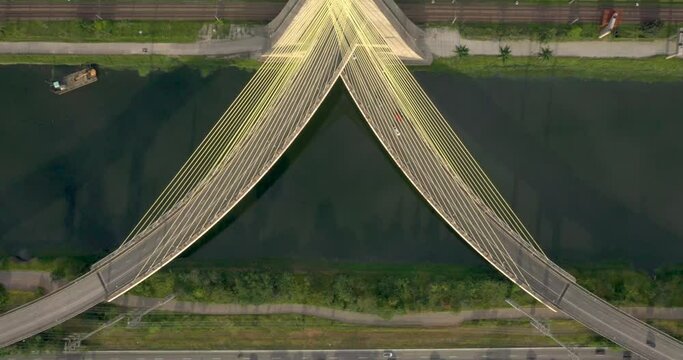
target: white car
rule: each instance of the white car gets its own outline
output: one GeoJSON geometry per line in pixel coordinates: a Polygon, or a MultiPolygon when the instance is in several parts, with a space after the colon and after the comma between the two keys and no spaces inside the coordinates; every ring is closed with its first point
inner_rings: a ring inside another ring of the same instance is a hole
{"type": "Polygon", "coordinates": [[[382,356],[383,358],[387,358],[389,359],[394,358],[394,356],[393,352],[389,351],[384,351],[386,352],[383,352],[382,356]]]}

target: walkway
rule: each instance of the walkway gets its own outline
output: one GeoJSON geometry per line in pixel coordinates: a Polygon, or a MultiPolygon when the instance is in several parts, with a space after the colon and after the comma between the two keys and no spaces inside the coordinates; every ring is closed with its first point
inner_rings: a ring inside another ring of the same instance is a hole
{"type": "MultiPolygon", "coordinates": [[[[467,321],[480,320],[500,320],[525,319],[526,317],[516,310],[511,308],[500,308],[476,310],[465,310],[457,312],[423,312],[398,315],[388,319],[373,314],[341,310],[327,307],[301,304],[268,304],[252,305],[207,303],[173,300],[162,306],[157,310],[179,313],[209,315],[253,315],[296,314],[305,315],[328,319],[351,324],[377,326],[445,327],[457,326],[467,321]]],[[[50,273],[39,271],[0,271],[0,283],[9,289],[20,290],[29,290],[42,287],[49,291],[56,289],[63,283],[50,281],[50,273]]],[[[637,318],[644,320],[683,320],[683,308],[637,307],[623,307],[622,310],[637,318]]],[[[112,302],[120,306],[140,308],[148,308],[158,303],[161,299],[151,298],[132,295],[125,295],[112,302]]],[[[541,319],[569,319],[563,313],[551,311],[544,306],[526,308],[541,319]]]]}
{"type": "Polygon", "coordinates": [[[242,39],[232,40],[217,40],[201,41],[193,43],[126,43],[122,42],[104,43],[77,43],[55,42],[0,42],[0,54],[49,54],[72,55],[168,55],[175,56],[190,55],[219,56],[260,54],[268,44],[264,36],[254,36],[242,39]]]}
{"type": "Polygon", "coordinates": [[[435,56],[440,57],[454,56],[457,44],[468,46],[470,55],[498,55],[500,46],[509,45],[513,56],[536,56],[541,46],[547,46],[551,48],[555,56],[570,57],[617,58],[639,58],[668,55],[676,52],[676,44],[674,39],[666,39],[622,41],[597,40],[575,41],[557,41],[544,44],[531,40],[476,40],[462,38],[457,30],[449,28],[427,28],[425,38],[426,45],[435,56]]]}
{"type": "MultiPolygon", "coordinates": [[[[663,39],[635,41],[563,41],[544,44],[530,40],[501,41],[497,40],[475,40],[462,38],[457,30],[448,28],[426,28],[425,46],[434,56],[441,57],[455,56],[455,45],[467,45],[470,55],[499,55],[499,46],[510,46],[513,56],[536,56],[541,46],[550,46],[555,56],[606,58],[639,58],[668,55],[677,52],[675,39],[663,39]]],[[[0,54],[43,54],[66,55],[147,55],[151,54],[173,56],[193,55],[210,56],[257,56],[264,52],[268,42],[265,37],[259,35],[233,40],[211,40],[192,43],[126,43],[122,42],[106,43],[25,42],[0,42],[0,54]]]]}

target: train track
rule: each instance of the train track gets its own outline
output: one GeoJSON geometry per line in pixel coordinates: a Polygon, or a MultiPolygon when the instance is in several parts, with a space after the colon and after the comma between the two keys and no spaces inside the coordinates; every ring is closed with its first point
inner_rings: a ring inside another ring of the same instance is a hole
{"type": "MultiPolygon", "coordinates": [[[[232,2],[152,3],[119,3],[113,2],[72,4],[68,3],[51,3],[13,2],[0,0],[0,21],[17,20],[71,20],[75,19],[146,20],[161,20],[165,19],[184,20],[211,20],[217,18],[231,20],[264,22],[273,19],[283,7],[283,3],[265,2],[252,2],[248,3],[232,2]]],[[[542,22],[546,23],[599,22],[604,7],[595,4],[549,5],[522,5],[516,6],[512,3],[505,4],[398,4],[410,19],[417,23],[439,23],[459,21],[470,22],[542,22]]],[[[637,23],[658,19],[669,22],[683,22],[683,6],[670,6],[664,7],[653,5],[636,6],[623,4],[621,8],[617,6],[624,23],[637,23]]]]}
{"type": "MultiPolygon", "coordinates": [[[[577,5],[521,5],[515,6],[512,2],[508,5],[460,4],[407,4],[401,5],[402,9],[411,20],[417,23],[434,22],[452,22],[456,20],[468,22],[529,22],[552,23],[565,23],[577,21],[588,22],[600,22],[602,15],[602,10],[609,7],[595,4],[577,5]]],[[[657,19],[670,22],[683,22],[683,7],[658,7],[650,5],[636,7],[631,4],[624,7],[616,7],[620,14],[623,23],[638,23],[657,19]]]]}

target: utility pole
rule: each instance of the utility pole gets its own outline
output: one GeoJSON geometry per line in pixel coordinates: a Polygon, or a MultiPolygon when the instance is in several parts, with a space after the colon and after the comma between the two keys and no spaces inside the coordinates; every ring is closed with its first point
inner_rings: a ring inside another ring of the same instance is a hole
{"type": "Polygon", "coordinates": [[[504,300],[511,306],[523,314],[530,319],[530,324],[540,332],[544,335],[550,338],[567,351],[569,355],[572,360],[580,360],[580,358],[573,348],[567,346],[554,336],[547,325],[539,319],[533,315],[527,312],[511,299],[504,300]]]}
{"type": "Polygon", "coordinates": [[[78,333],[72,334],[67,337],[63,339],[65,341],[64,348],[64,352],[73,352],[77,351],[80,347],[83,340],[85,340],[100,331],[112,326],[124,318],[127,314],[122,314],[107,322],[96,329],[88,333],[78,333]]]}
{"type": "Polygon", "coordinates": [[[161,300],[154,305],[146,309],[141,309],[136,312],[132,314],[128,321],[127,326],[129,328],[134,328],[140,325],[142,317],[162,306],[175,298],[175,294],[172,294],[161,300]]]}
{"type": "Polygon", "coordinates": [[[75,352],[79,350],[82,342],[97,333],[114,325],[126,317],[130,318],[127,324],[128,327],[134,327],[138,326],[143,316],[144,316],[175,298],[175,294],[171,294],[150,307],[145,309],[140,309],[134,312],[132,312],[121,314],[105,323],[89,333],[75,333],[70,335],[63,339],[65,341],[64,348],[64,352],[75,352]]]}

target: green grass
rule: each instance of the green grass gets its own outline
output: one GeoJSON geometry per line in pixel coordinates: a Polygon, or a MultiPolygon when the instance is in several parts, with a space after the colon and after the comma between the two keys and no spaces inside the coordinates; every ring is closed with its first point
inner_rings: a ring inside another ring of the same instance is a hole
{"type": "Polygon", "coordinates": [[[95,259],[91,257],[71,257],[69,258],[36,258],[26,262],[22,262],[16,261],[10,258],[0,258],[0,270],[31,270],[44,271],[52,273],[54,279],[63,279],[68,280],[73,279],[87,270],[89,266],[95,259]]]}
{"type": "MultiPolygon", "coordinates": [[[[0,313],[4,312],[19,306],[27,303],[43,295],[43,290],[39,289],[34,290],[36,291],[29,291],[9,290],[2,296],[0,296],[0,313]]],[[[2,295],[2,291],[0,291],[0,295],[2,295]]]]}
{"type": "MultiPolygon", "coordinates": [[[[111,348],[132,350],[137,349],[307,349],[374,348],[426,348],[471,347],[541,346],[554,346],[553,341],[536,332],[527,321],[483,321],[466,323],[458,327],[443,328],[395,327],[376,327],[352,325],[326,320],[297,315],[239,316],[184,316],[157,314],[147,319],[147,326],[137,329],[127,329],[121,326],[105,331],[91,340],[87,345],[89,349],[111,348]]],[[[553,321],[552,326],[564,341],[589,345],[605,345],[606,342],[581,326],[571,321],[553,321]]]]}
{"type": "Polygon", "coordinates": [[[423,71],[452,72],[474,77],[510,77],[514,78],[529,77],[541,78],[546,77],[565,77],[615,81],[670,82],[683,80],[683,62],[679,59],[671,59],[667,60],[663,57],[639,59],[611,58],[580,58],[554,57],[547,61],[543,61],[535,57],[512,57],[504,63],[497,56],[470,56],[463,58],[452,57],[436,58],[430,67],[414,67],[415,71],[423,71]]]}
{"type": "MultiPolygon", "coordinates": [[[[519,0],[520,5],[531,5],[568,6],[569,0],[519,0]]],[[[508,7],[513,5],[515,1],[507,0],[458,0],[457,3],[466,5],[469,4],[500,4],[508,7]]],[[[683,5],[683,0],[641,0],[640,2],[641,6],[650,3],[658,4],[663,6],[667,5],[672,6],[679,6],[683,5]]],[[[609,6],[620,7],[632,7],[635,5],[635,1],[631,0],[613,0],[609,2],[609,6]]],[[[428,0],[396,0],[396,4],[405,4],[416,3],[423,4],[430,1],[428,0]]],[[[583,4],[601,4],[601,0],[576,0],[583,4]]],[[[441,3],[450,3],[450,1],[441,1],[441,3]]]]}
{"type": "MultiPolygon", "coordinates": [[[[404,313],[424,311],[455,311],[463,309],[506,307],[505,298],[512,298],[523,305],[535,302],[510,282],[488,267],[462,267],[450,265],[407,265],[319,264],[264,262],[235,265],[230,268],[211,266],[197,266],[190,263],[179,263],[154,275],[134,289],[131,293],[145,296],[162,297],[172,293],[178,294],[181,299],[204,302],[256,304],[265,303],[298,303],[316,305],[389,316],[404,313]]],[[[650,305],[659,306],[683,306],[683,267],[659,268],[656,280],[648,274],[625,265],[605,265],[600,267],[580,267],[569,270],[575,274],[581,284],[601,297],[618,306],[650,305]]]]}
{"type": "MultiPolygon", "coordinates": [[[[571,25],[567,24],[521,23],[474,23],[456,22],[455,24],[446,26],[457,28],[462,37],[469,39],[480,39],[489,40],[493,39],[508,40],[532,39],[543,42],[560,41],[597,40],[600,29],[597,24],[585,24],[579,23],[571,25]]],[[[639,39],[644,40],[651,39],[666,38],[677,34],[679,25],[659,22],[652,22],[644,24],[622,24],[610,38],[614,40],[630,40],[639,39]]],[[[444,26],[443,24],[431,24],[431,26],[444,26]]]]}
{"type": "Polygon", "coordinates": [[[71,65],[96,64],[101,67],[119,70],[136,70],[143,76],[153,71],[171,71],[183,66],[188,66],[198,69],[205,75],[223,67],[232,66],[248,71],[256,70],[260,66],[260,62],[250,59],[236,58],[226,59],[214,57],[194,56],[179,56],[175,57],[156,55],[0,55],[0,65],[26,64],[47,65],[71,65]]]}
{"type": "MultiPolygon", "coordinates": [[[[376,314],[389,317],[397,314],[426,311],[453,311],[468,309],[507,307],[504,300],[511,297],[521,304],[530,304],[535,302],[522,291],[489,267],[465,267],[453,265],[419,264],[377,264],[327,263],[263,260],[235,263],[228,266],[179,260],[172,265],[163,269],[133,289],[131,294],[161,298],[175,292],[180,299],[201,302],[254,304],[273,303],[301,303],[376,314]]],[[[567,269],[589,290],[617,306],[636,306],[641,305],[670,307],[683,306],[683,266],[662,268],[655,271],[656,279],[647,273],[636,270],[625,264],[606,264],[599,266],[581,266],[567,269]]],[[[86,270],[81,261],[56,259],[47,261],[34,261],[35,268],[43,270],[69,268],[60,272],[73,277],[77,269],[86,270]],[[61,268],[50,264],[61,263],[61,268]]],[[[10,269],[5,259],[0,265],[10,269]]],[[[22,269],[28,268],[29,264],[21,264],[22,269]]]]}
{"type": "MultiPolygon", "coordinates": [[[[187,300],[257,304],[262,303],[296,302],[390,315],[415,311],[444,311],[468,308],[506,307],[503,298],[512,297],[522,304],[532,302],[528,297],[489,267],[425,264],[375,264],[279,261],[271,260],[233,263],[229,268],[213,263],[198,263],[181,259],[172,265],[146,280],[131,292],[135,294],[160,297],[172,292],[187,300]]],[[[219,349],[252,348],[258,349],[287,348],[467,347],[550,346],[552,341],[533,330],[525,320],[468,322],[452,328],[382,327],[361,326],[299,315],[268,315],[212,316],[166,313],[154,313],[144,318],[144,326],[134,329],[126,328],[123,322],[94,336],[85,345],[89,350],[118,349],[219,349]]],[[[653,276],[624,264],[599,265],[568,267],[584,287],[616,305],[683,306],[683,266],[662,267],[653,276]]],[[[75,332],[85,332],[98,326],[125,310],[109,305],[100,305],[94,309],[21,344],[5,349],[5,354],[37,350],[58,350],[65,335],[75,332]]],[[[557,320],[550,323],[554,334],[567,343],[589,346],[610,346],[608,342],[573,321],[557,320]]],[[[39,293],[10,291],[6,309],[34,299],[39,293]]],[[[677,337],[683,336],[683,321],[654,321],[655,325],[677,337]]],[[[30,264],[42,269],[54,268],[52,259],[20,265],[23,270],[30,264]]],[[[17,268],[0,261],[7,268],[17,268]]]]}
{"type": "Polygon", "coordinates": [[[170,20],[148,21],[133,21],[123,20],[119,21],[99,20],[95,21],[79,20],[70,20],[66,21],[14,21],[0,22],[0,41],[53,41],[76,42],[193,42],[198,39],[199,31],[208,22],[194,21],[174,21],[170,20]]]}
{"type": "Polygon", "coordinates": [[[259,262],[230,267],[199,267],[179,264],[155,274],[132,290],[132,294],[154,297],[162,297],[172,293],[178,294],[180,299],[203,302],[252,304],[271,303],[296,303],[316,305],[389,316],[402,313],[420,311],[436,311],[481,308],[505,307],[505,297],[514,297],[519,303],[529,304],[533,300],[490,268],[466,268],[455,266],[414,265],[377,267],[368,265],[330,264],[324,266],[307,264],[259,262]]]}
{"type": "MultiPolygon", "coordinates": [[[[93,336],[83,343],[82,350],[151,350],[278,349],[403,348],[497,347],[555,346],[552,340],[542,335],[525,320],[485,321],[466,322],[456,327],[381,327],[354,325],[301,315],[253,315],[219,316],[171,314],[156,312],[145,317],[142,326],[135,328],[127,328],[124,321],[93,336]]],[[[85,314],[21,343],[5,349],[5,354],[35,351],[58,351],[64,344],[60,341],[65,335],[75,332],[85,332],[98,326],[117,314],[114,308],[102,312],[85,314]]],[[[607,346],[611,344],[572,320],[554,320],[549,324],[558,338],[567,343],[583,346],[607,346]]],[[[674,321],[671,326],[678,326],[674,321]]]]}

